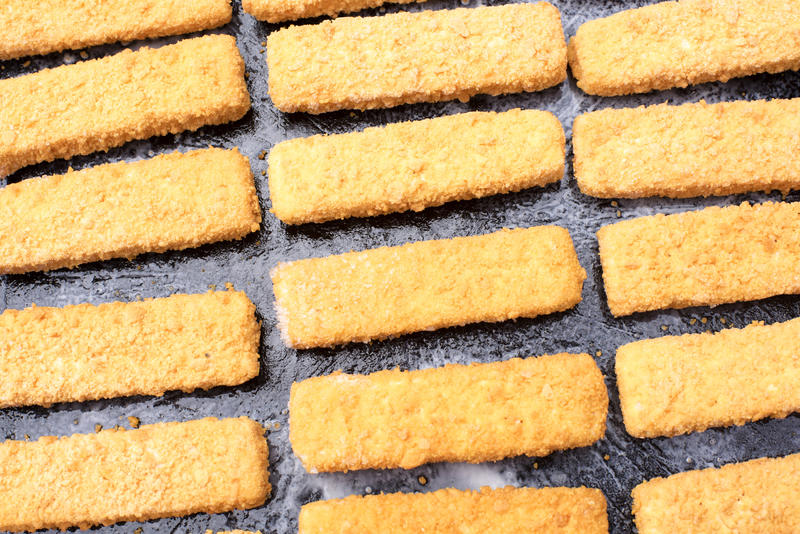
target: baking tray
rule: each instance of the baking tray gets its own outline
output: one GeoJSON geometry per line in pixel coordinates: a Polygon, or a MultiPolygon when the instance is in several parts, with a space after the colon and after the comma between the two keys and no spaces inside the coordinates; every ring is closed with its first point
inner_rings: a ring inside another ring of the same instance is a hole
{"type": "MultiPolygon", "coordinates": [[[[753,194],[707,199],[618,201],[593,199],[578,192],[572,173],[570,144],[565,179],[558,184],[507,195],[454,203],[425,211],[296,227],[285,226],[268,213],[267,161],[258,157],[280,140],[322,133],[341,133],[389,123],[476,110],[545,109],[557,114],[569,137],[575,115],[604,107],[626,107],[644,104],[800,97],[800,74],[765,75],[631,97],[603,98],[586,95],[577,88],[572,77],[561,85],[538,93],[493,97],[479,96],[466,103],[421,104],[366,112],[337,112],[318,116],[278,113],[269,99],[263,41],[280,26],[261,23],[243,13],[237,0],[232,23],[216,31],[235,35],[247,66],[253,109],[237,123],[130,143],[108,152],[29,167],[9,177],[7,182],[89,166],[205,146],[238,147],[251,159],[264,216],[263,229],[241,241],[216,244],[187,251],[143,255],[133,261],[117,260],[95,263],[71,270],[0,277],[0,309],[119,301],[205,291],[229,282],[250,295],[262,320],[261,375],[243,386],[190,394],[170,393],[161,398],[143,397],[57,405],[51,408],[0,409],[0,440],[94,432],[95,426],[127,426],[126,416],[137,416],[143,423],[247,415],[268,427],[273,495],[262,508],[209,516],[204,514],[94,529],[103,532],[167,533],[243,528],[281,534],[295,532],[300,505],[315,500],[370,493],[430,491],[446,487],[584,485],[604,490],[612,533],[634,532],[630,509],[630,490],[644,479],[733,462],[800,451],[800,416],[765,421],[668,439],[633,440],[623,429],[613,368],[616,347],[643,338],[744,326],[754,320],[773,322],[800,316],[799,297],[778,297],[750,303],[647,313],[621,319],[612,318],[605,303],[595,232],[600,226],[633,217],[751,201],[781,200],[780,194],[753,194]],[[308,475],[293,455],[288,440],[288,399],[291,382],[336,371],[367,373],[393,367],[415,369],[455,362],[486,362],[561,351],[590,352],[604,371],[611,398],[607,437],[595,445],[539,458],[520,457],[487,464],[432,464],[409,470],[366,471],[343,474],[308,475]],[[569,311],[536,319],[474,325],[405,336],[391,340],[327,350],[294,351],[284,347],[276,330],[269,270],[279,262],[415,241],[487,233],[503,228],[556,223],[569,229],[587,276],[581,304],[569,311]]],[[[566,36],[571,36],[582,22],[651,2],[638,1],[551,0],[561,11],[566,36]]],[[[85,59],[78,51],[0,63],[0,79],[85,59]]],[[[492,1],[433,0],[428,3],[368,10],[365,15],[504,3],[492,1]]],[[[126,45],[88,48],[88,58],[116,53],[126,45]]],[[[183,38],[176,37],[143,43],[160,46],[183,38]]],[[[786,200],[800,200],[794,192],[786,200]]]]}

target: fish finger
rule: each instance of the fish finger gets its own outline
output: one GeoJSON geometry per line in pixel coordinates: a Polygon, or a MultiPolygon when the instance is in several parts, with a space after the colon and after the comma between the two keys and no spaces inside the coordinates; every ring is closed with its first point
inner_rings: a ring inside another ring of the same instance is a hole
{"type": "Polygon", "coordinates": [[[582,286],[587,274],[580,265],[567,229],[555,226],[541,226],[526,229],[504,230],[486,235],[420,242],[279,264],[271,273],[280,333],[286,344],[294,348],[320,347],[391,337],[413,332],[481,322],[497,322],[520,317],[531,317],[567,310],[580,302],[582,286]]]}
{"type": "Polygon", "coordinates": [[[348,13],[370,8],[378,7],[386,3],[403,4],[426,1],[424,0],[242,0],[243,10],[260,20],[275,23],[306,18],[324,16],[335,16],[341,13],[348,13]]]}

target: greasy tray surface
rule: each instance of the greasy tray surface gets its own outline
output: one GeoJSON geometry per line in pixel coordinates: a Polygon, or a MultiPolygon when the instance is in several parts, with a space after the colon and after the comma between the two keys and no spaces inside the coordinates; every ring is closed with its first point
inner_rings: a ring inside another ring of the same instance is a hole
{"type": "MultiPolygon", "coordinates": [[[[614,352],[619,345],[643,338],[744,326],[754,320],[777,322],[800,316],[800,297],[777,297],[754,303],[647,313],[614,320],[605,303],[595,232],[600,226],[631,217],[766,199],[781,200],[780,194],[753,194],[709,199],[620,201],[618,205],[580,194],[572,176],[570,143],[566,179],[546,188],[447,205],[426,211],[289,228],[268,213],[267,161],[257,156],[284,139],[323,133],[340,133],[388,123],[475,110],[505,110],[517,107],[550,110],[560,118],[569,138],[575,115],[595,109],[661,103],[800,97],[800,73],[763,75],[683,89],[622,98],[591,97],[578,90],[573,79],[540,93],[474,98],[468,103],[423,104],[365,112],[337,112],[318,116],[278,113],[267,95],[267,70],[261,44],[279,26],[260,23],[243,13],[237,0],[232,23],[218,31],[236,35],[247,66],[253,110],[237,123],[129,144],[108,153],[76,158],[70,164],[75,168],[206,146],[238,147],[251,159],[265,220],[261,231],[239,242],[217,244],[188,251],[145,255],[133,261],[119,260],[91,264],[74,270],[0,277],[0,310],[37,304],[49,306],[167,296],[175,292],[197,293],[230,282],[256,302],[263,325],[261,376],[242,386],[192,394],[171,393],[162,398],[134,398],[34,408],[0,410],[0,440],[94,431],[95,425],[128,427],[126,416],[136,416],[144,423],[192,419],[207,416],[250,416],[269,427],[272,497],[263,508],[214,516],[203,515],[105,527],[97,530],[129,532],[140,526],[144,533],[191,532],[237,528],[283,533],[295,532],[299,507],[308,501],[374,492],[429,491],[445,487],[476,488],[482,485],[585,485],[602,489],[608,499],[612,533],[632,532],[630,490],[644,479],[731,462],[800,451],[800,415],[668,439],[636,440],[624,432],[613,374],[614,352]],[[605,439],[592,447],[557,453],[541,459],[517,458],[484,465],[427,465],[412,470],[370,471],[345,474],[307,475],[292,453],[288,441],[288,400],[291,381],[336,371],[365,373],[393,367],[420,368],[452,362],[489,361],[564,351],[595,354],[610,387],[609,429],[605,439]],[[332,350],[292,350],[284,348],[276,329],[269,272],[278,262],[420,240],[486,233],[502,228],[556,223],[569,229],[588,277],[580,305],[568,312],[531,320],[469,326],[412,335],[367,345],[358,344],[332,350]]],[[[589,2],[582,0],[553,0],[560,11],[567,36],[572,36],[581,22],[651,2],[589,2]]],[[[0,63],[0,79],[82,59],[78,51],[0,63]]],[[[8,178],[9,183],[38,175],[66,172],[67,161],[25,168],[8,178]]],[[[387,11],[453,8],[461,5],[458,0],[433,0],[424,4],[368,10],[371,16],[387,11]]],[[[99,57],[124,48],[116,45],[89,49],[89,57],[99,57]]],[[[468,7],[503,2],[471,0],[468,7]]],[[[800,201],[799,193],[791,193],[786,200],[800,201]]],[[[178,37],[158,40],[156,44],[178,41],[178,37]]]]}

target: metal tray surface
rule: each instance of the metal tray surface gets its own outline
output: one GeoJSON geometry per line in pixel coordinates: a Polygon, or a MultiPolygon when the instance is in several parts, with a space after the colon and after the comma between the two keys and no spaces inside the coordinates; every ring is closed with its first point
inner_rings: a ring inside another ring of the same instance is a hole
{"type": "MultiPolygon", "coordinates": [[[[781,200],[779,193],[682,200],[651,199],[615,202],[587,197],[579,193],[571,170],[571,145],[564,180],[548,187],[447,205],[419,212],[288,228],[268,213],[267,161],[258,156],[281,140],[321,133],[341,133],[389,123],[477,110],[544,109],[557,114],[570,138],[572,121],[578,114],[605,107],[628,107],[644,104],[800,97],[800,73],[764,75],[630,97],[606,98],[589,96],[576,87],[574,78],[543,92],[495,97],[479,96],[468,102],[421,104],[364,112],[336,112],[318,116],[280,113],[269,100],[263,41],[280,26],[261,23],[244,13],[236,0],[232,23],[216,31],[235,35],[247,66],[253,110],[236,123],[131,143],[103,153],[29,167],[0,182],[0,186],[35,176],[158,154],[207,146],[238,147],[251,159],[264,216],[263,229],[241,241],[222,243],[191,250],[95,263],[71,270],[0,277],[0,309],[105,302],[202,292],[231,283],[255,301],[262,322],[262,373],[244,386],[188,394],[170,393],[161,398],[139,397],[33,408],[0,410],[0,439],[36,439],[42,436],[93,432],[95,427],[127,426],[126,416],[137,416],[143,423],[247,415],[268,427],[273,495],[263,507],[253,510],[124,524],[94,529],[101,532],[190,533],[237,528],[280,534],[296,532],[299,506],[314,500],[383,492],[425,492],[447,487],[584,485],[604,490],[612,533],[635,532],[630,510],[630,489],[647,478],[733,462],[800,451],[800,417],[796,416],[671,438],[640,440],[628,436],[622,423],[614,374],[614,352],[619,345],[644,338],[744,326],[755,320],[777,322],[800,316],[800,297],[778,297],[750,303],[647,313],[621,319],[612,318],[605,302],[595,233],[600,226],[633,217],[751,201],[781,200]],[[459,362],[483,362],[564,351],[594,354],[605,375],[611,398],[607,437],[595,445],[539,458],[520,457],[487,464],[432,464],[413,469],[309,475],[292,453],[288,438],[288,399],[291,382],[336,371],[367,373],[394,367],[414,369],[459,362]],[[502,228],[556,223],[569,229],[588,277],[580,304],[570,311],[537,319],[474,325],[411,335],[372,344],[354,344],[331,350],[291,350],[284,347],[276,330],[269,270],[279,262],[421,240],[480,234],[502,228]]],[[[551,0],[561,10],[565,34],[571,37],[582,22],[649,3],[642,0],[624,1],[551,0]]],[[[84,53],[75,51],[0,63],[0,79],[86,59],[84,53]]],[[[426,3],[366,10],[363,15],[504,3],[490,0],[433,0],[426,3]]],[[[88,58],[112,54],[126,47],[172,43],[184,37],[88,48],[88,58]]],[[[785,200],[800,200],[793,192],[785,200]]]]}

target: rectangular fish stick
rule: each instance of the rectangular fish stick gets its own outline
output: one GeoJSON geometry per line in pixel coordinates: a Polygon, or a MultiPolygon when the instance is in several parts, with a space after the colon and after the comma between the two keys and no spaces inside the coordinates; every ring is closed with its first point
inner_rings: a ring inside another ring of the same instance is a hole
{"type": "Polygon", "coordinates": [[[192,391],[222,385],[238,385],[256,376],[260,370],[258,349],[260,332],[254,306],[243,292],[220,291],[199,295],[176,295],[166,298],[127,303],[118,302],[94,306],[87,304],[62,308],[33,307],[22,311],[8,310],[0,314],[0,374],[3,378],[3,386],[0,390],[0,407],[38,405],[135,395],[160,395],[171,390],[192,391]]]}
{"type": "Polygon", "coordinates": [[[765,101],[743,101],[713,104],[702,102],[678,106],[660,105],[630,109],[607,109],[582,115],[575,119],[573,130],[574,166],[578,185],[583,193],[601,198],[638,198],[652,196],[679,198],[775,190],[786,191],[800,187],[800,138],[797,134],[797,124],[800,119],[800,99],[765,101]]]}
{"type": "Polygon", "coordinates": [[[272,23],[276,23],[304,18],[324,16],[335,16],[341,13],[348,13],[370,8],[378,7],[386,3],[394,3],[403,4],[426,1],[424,0],[242,0],[243,9],[257,19],[272,23]]]}
{"type": "Polygon", "coordinates": [[[290,399],[290,439],[294,452],[308,471],[314,473],[379,468],[413,468],[430,462],[487,462],[520,455],[543,456],[555,451],[591,445],[604,436],[609,396],[601,372],[589,354],[558,354],[484,364],[457,365],[407,372],[396,369],[365,375],[347,375],[339,372],[293,384],[290,399]]]}
{"type": "Polygon", "coordinates": [[[84,529],[97,525],[109,525],[123,521],[139,521],[200,513],[219,513],[262,506],[270,492],[268,477],[268,449],[263,427],[255,421],[242,417],[220,420],[209,418],[180,423],[162,423],[143,426],[136,430],[105,430],[95,434],[76,435],[61,438],[44,437],[34,442],[10,441],[0,444],[0,524],[0,530],[15,532],[76,527],[84,529]]]}
{"type": "Polygon", "coordinates": [[[362,132],[327,136],[321,135],[278,143],[269,153],[269,183],[273,213],[285,223],[294,224],[382,214],[410,210],[417,211],[451,201],[469,199],[545,185],[560,180],[564,171],[565,136],[560,121],[550,112],[517,109],[502,113],[474,112],[366,129],[362,132]]]}
{"type": "Polygon", "coordinates": [[[495,489],[484,487],[478,491],[468,490],[444,489],[429,493],[402,493],[347,497],[343,499],[313,502],[302,506],[299,518],[299,534],[405,534],[413,532],[444,534],[462,534],[466,533],[503,534],[509,533],[526,534],[608,534],[608,524],[605,498],[600,490],[587,488],[521,488],[507,487],[495,489]]]}
{"type": "Polygon", "coordinates": [[[795,534],[800,523],[800,501],[797,497],[800,486],[800,453],[780,458],[763,458],[716,468],[685,472],[665,478],[658,478],[642,483],[633,490],[633,511],[639,534],[672,534],[683,532],[698,534],[736,533],[745,534],[795,534]]]}
{"type": "Polygon", "coordinates": [[[569,234],[564,228],[552,225],[522,229],[506,230],[486,235],[420,242],[279,264],[271,273],[280,332],[286,344],[294,348],[326,347],[356,341],[365,341],[477,322],[497,322],[520,317],[531,317],[567,310],[580,302],[582,287],[586,274],[580,265],[569,234]]]}
{"type": "Polygon", "coordinates": [[[262,220],[253,178],[248,160],[236,150],[207,149],[183,153],[177,152],[131,163],[108,164],[66,174],[25,180],[0,189],[0,275],[72,267],[87,262],[123,257],[131,258],[141,253],[190,248],[222,240],[238,239],[258,229],[262,220]]]}
{"type": "Polygon", "coordinates": [[[608,17],[589,21],[580,26],[569,44],[569,63],[579,87],[589,94],[613,96],[667,89],[712,81],[727,81],[732,78],[766,72],[771,73],[800,69],[800,0],[682,0],[663,2],[617,13],[608,17]]]}
{"type": "Polygon", "coordinates": [[[156,49],[143,48],[133,52],[129,50],[108,57],[66,65],[0,81],[0,178],[8,175],[25,166],[109,149],[133,140],[197,129],[202,126],[229,122],[241,118],[251,106],[244,78],[244,64],[233,37],[225,35],[210,35],[186,40],[156,49]]]}
{"type": "Polygon", "coordinates": [[[714,306],[719,304],[761,299],[777,295],[800,293],[800,203],[767,202],[762,204],[707,208],[699,211],[643,217],[605,226],[597,233],[606,294],[610,311],[616,316],[630,315],[635,312],[694,306],[714,306]]]}
{"type": "Polygon", "coordinates": [[[0,39],[0,61],[35,54],[44,54],[120,41],[128,41],[188,33],[217,27],[229,23],[233,14],[229,0],[4,0],[0,14],[0,25],[3,29],[0,39]]]}
{"type": "Polygon", "coordinates": [[[628,432],[636,437],[670,436],[720,426],[738,425],[767,417],[784,417],[800,408],[800,319],[772,325],[754,324],[742,329],[728,329],[715,334],[708,333],[666,337],[630,343],[619,348],[616,357],[616,372],[624,421],[628,432]]]}
{"type": "Polygon", "coordinates": [[[545,2],[394,14],[378,17],[345,17],[315,25],[292,26],[270,34],[267,43],[267,57],[269,73],[269,93],[275,106],[281,111],[319,113],[343,109],[362,109],[391,107],[403,104],[459,99],[466,100],[477,94],[495,95],[527,91],[538,91],[558,84],[566,79],[566,48],[558,9],[545,2]]]}

